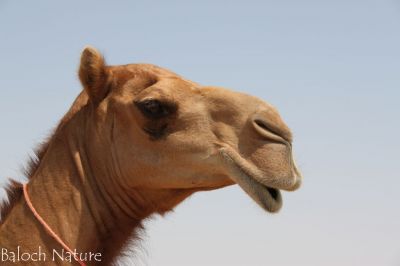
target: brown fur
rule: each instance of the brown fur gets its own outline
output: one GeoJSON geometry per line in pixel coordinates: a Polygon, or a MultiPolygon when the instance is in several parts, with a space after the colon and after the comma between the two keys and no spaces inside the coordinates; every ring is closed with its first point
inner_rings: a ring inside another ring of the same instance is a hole
{"type": "MultiPolygon", "coordinates": [[[[294,190],[300,186],[301,178],[292,158],[292,138],[290,130],[284,123],[274,107],[254,97],[214,87],[204,87],[157,66],[141,64],[137,65],[107,66],[102,55],[90,47],[83,50],[79,74],[84,89],[76,99],[51,136],[36,152],[36,157],[30,160],[26,173],[29,180],[28,189],[34,205],[46,221],[71,247],[83,252],[103,252],[101,265],[108,265],[119,255],[131,236],[136,239],[142,227],[141,222],[154,214],[165,214],[193,193],[221,188],[236,183],[263,208],[272,212],[278,211],[282,203],[279,189],[294,190]]],[[[13,180],[6,189],[10,204],[1,207],[0,246],[12,249],[19,245],[32,252],[40,244],[47,252],[61,248],[44,230],[28,209],[21,195],[21,184],[13,180]]]]}

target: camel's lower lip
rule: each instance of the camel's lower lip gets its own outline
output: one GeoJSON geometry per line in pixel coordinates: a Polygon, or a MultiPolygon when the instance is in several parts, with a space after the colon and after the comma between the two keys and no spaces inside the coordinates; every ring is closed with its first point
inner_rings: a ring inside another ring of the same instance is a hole
{"type": "Polygon", "coordinates": [[[271,197],[270,199],[266,199],[267,201],[265,209],[270,212],[276,212],[280,210],[282,206],[283,203],[281,194],[280,190],[273,188],[266,187],[266,188],[269,193],[271,197]]]}
{"type": "MultiPolygon", "coordinates": [[[[251,188],[247,188],[249,192],[245,190],[250,196],[254,195],[253,199],[265,210],[272,213],[277,212],[281,209],[283,203],[281,193],[279,189],[269,187],[259,183],[254,178],[248,177],[249,178],[248,182],[251,188]]],[[[242,185],[239,182],[238,184],[244,189],[242,185]]]]}
{"type": "Polygon", "coordinates": [[[222,151],[222,154],[226,161],[231,167],[233,171],[231,177],[253,200],[265,210],[269,212],[278,212],[282,206],[282,197],[279,189],[273,188],[260,183],[248,173],[241,168],[228,154],[222,151]]]}

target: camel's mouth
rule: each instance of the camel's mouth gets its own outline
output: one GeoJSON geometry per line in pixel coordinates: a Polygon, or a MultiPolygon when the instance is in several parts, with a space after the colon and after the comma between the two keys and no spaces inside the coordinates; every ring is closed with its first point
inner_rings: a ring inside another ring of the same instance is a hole
{"type": "Polygon", "coordinates": [[[281,193],[279,189],[268,187],[261,184],[257,182],[254,178],[248,177],[248,180],[245,181],[245,183],[238,183],[238,185],[248,193],[262,208],[271,213],[278,212],[281,208],[283,204],[281,193]]]}
{"type": "Polygon", "coordinates": [[[225,160],[230,166],[233,171],[232,175],[230,177],[260,206],[267,211],[273,213],[279,211],[283,203],[281,193],[279,189],[270,187],[260,183],[256,179],[249,171],[242,168],[229,153],[224,149],[219,150],[223,156],[225,160]]]}

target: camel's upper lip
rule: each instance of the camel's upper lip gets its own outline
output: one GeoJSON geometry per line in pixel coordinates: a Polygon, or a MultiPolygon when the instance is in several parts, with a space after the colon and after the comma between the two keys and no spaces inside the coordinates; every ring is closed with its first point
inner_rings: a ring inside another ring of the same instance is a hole
{"type": "Polygon", "coordinates": [[[264,209],[269,212],[275,212],[279,211],[282,206],[282,197],[279,189],[268,186],[259,182],[255,176],[255,174],[249,173],[250,171],[241,167],[230,154],[223,147],[220,151],[226,163],[228,163],[233,172],[231,177],[250,197],[264,209]]]}

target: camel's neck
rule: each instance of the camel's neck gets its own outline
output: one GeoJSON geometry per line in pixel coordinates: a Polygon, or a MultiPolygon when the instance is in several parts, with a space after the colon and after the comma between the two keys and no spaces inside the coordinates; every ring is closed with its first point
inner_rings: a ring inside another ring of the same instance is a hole
{"type": "MultiPolygon", "coordinates": [[[[28,191],[33,205],[41,216],[71,249],[76,249],[85,259],[90,261],[89,265],[107,265],[117,256],[129,238],[135,237],[136,229],[141,228],[141,221],[153,213],[165,213],[195,191],[185,190],[140,190],[124,186],[119,175],[118,162],[113,154],[111,139],[108,135],[111,130],[107,128],[99,128],[85,119],[91,115],[80,112],[63,127],[58,129],[28,184],[28,191]],[[93,258],[95,253],[100,253],[101,263],[93,258]]],[[[25,200],[21,198],[0,226],[0,247],[16,253],[19,246],[21,251],[37,253],[39,249],[46,254],[47,261],[54,259],[61,265],[63,263],[57,254],[61,254],[62,248],[45,230],[28,208],[25,200]]],[[[32,259],[27,261],[26,265],[32,265],[32,259]]],[[[65,261],[66,266],[71,264],[65,261]]],[[[22,264],[22,260],[17,263],[22,264]]]]}
{"type": "MultiPolygon", "coordinates": [[[[108,264],[118,253],[128,238],[134,234],[135,228],[139,226],[142,219],[151,213],[141,211],[134,199],[118,186],[117,182],[113,182],[113,172],[106,169],[107,164],[96,161],[97,165],[91,165],[91,160],[85,150],[85,139],[80,132],[70,132],[68,127],[53,138],[38,168],[30,180],[27,188],[33,205],[42,217],[70,248],[85,254],[94,253],[101,253],[96,260],[93,256],[89,265],[95,265],[98,259],[101,259],[100,265],[108,264]]],[[[27,207],[25,200],[22,197],[0,227],[0,247],[5,248],[10,252],[17,252],[19,246],[22,251],[31,252],[37,252],[40,248],[47,256],[47,261],[54,259],[61,263],[61,259],[53,252],[57,250],[59,255],[62,247],[51,238],[27,207]]],[[[85,131],[84,120],[75,122],[81,124],[70,127],[85,131]]]]}

